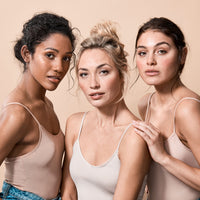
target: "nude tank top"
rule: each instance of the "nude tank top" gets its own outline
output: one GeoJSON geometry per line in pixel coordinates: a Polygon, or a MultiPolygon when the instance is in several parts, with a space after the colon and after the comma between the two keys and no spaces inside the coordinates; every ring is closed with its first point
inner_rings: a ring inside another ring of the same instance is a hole
{"type": "MultiPolygon", "coordinates": [[[[163,167],[157,163],[156,162],[152,162],[148,176],[147,182],[149,191],[149,196],[148,200],[197,200],[200,196],[200,191],[198,191],[194,189],[187,185],[170,173],[163,167]]],[[[174,112],[173,132],[168,139],[164,143],[166,151],[172,156],[182,161],[191,166],[196,168],[200,168],[199,164],[198,163],[190,149],[185,146],[180,140],[176,133],[175,126],[175,116],[176,110],[179,104],[183,101],[187,99],[193,100],[199,102],[200,102],[199,100],[191,97],[187,97],[183,98],[176,104],[174,112]]],[[[151,99],[152,95],[151,94],[148,103],[146,114],[146,120],[147,118],[150,107],[151,99]]]]}
{"type": "Polygon", "coordinates": [[[128,129],[132,124],[128,125],[122,134],[120,140],[116,149],[112,156],[102,165],[96,166],[89,164],[84,158],[81,152],[79,141],[80,136],[83,124],[86,114],[86,112],[82,119],[78,137],[74,144],[73,149],[73,154],[70,163],[70,173],[73,180],[76,186],[78,194],[78,200],[112,200],[117,182],[119,174],[120,168],[120,161],[118,157],[118,152],[120,144],[123,138],[128,129]]]}
{"type": "Polygon", "coordinates": [[[10,158],[5,158],[5,170],[6,168],[5,177],[5,181],[10,184],[21,190],[22,190],[34,193],[40,196],[45,199],[50,199],[54,198],[58,195],[61,181],[61,171],[62,157],[64,149],[64,135],[61,130],[56,136],[50,133],[40,124],[36,118],[27,107],[22,104],[17,102],[13,102],[6,105],[5,106],[15,105],[19,105],[25,108],[31,115],[38,125],[39,131],[39,139],[38,143],[32,151],[28,153],[21,156],[10,158]]]}

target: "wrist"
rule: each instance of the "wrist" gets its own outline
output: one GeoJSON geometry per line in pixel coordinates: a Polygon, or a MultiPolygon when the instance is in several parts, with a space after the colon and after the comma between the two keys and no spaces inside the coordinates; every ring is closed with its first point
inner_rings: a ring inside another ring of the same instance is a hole
{"type": "Polygon", "coordinates": [[[164,154],[166,155],[162,157],[164,158],[160,159],[160,161],[158,163],[163,166],[167,166],[169,164],[170,160],[170,158],[171,156],[167,154],[164,154]]]}

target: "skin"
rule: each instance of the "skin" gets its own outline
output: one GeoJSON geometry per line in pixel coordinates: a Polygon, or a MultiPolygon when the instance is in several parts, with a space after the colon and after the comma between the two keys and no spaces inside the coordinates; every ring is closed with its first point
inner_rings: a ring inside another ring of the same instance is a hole
{"type": "MultiPolygon", "coordinates": [[[[65,75],[68,70],[72,53],[72,48],[71,43],[68,37],[57,33],[49,35],[44,41],[36,46],[35,52],[32,56],[29,52],[26,45],[21,48],[21,53],[24,60],[25,60],[27,69],[22,75],[22,77],[19,83],[16,87],[9,95],[4,104],[11,102],[18,102],[23,104],[29,108],[33,114],[45,129],[49,131],[50,134],[58,134],[60,130],[60,126],[56,115],[53,109],[53,106],[49,99],[45,96],[47,90],[55,90],[65,75]]],[[[6,157],[15,157],[23,155],[34,149],[37,144],[39,139],[38,126],[32,117],[22,106],[16,105],[10,105],[4,108],[3,108],[0,114],[0,126],[1,130],[0,135],[0,165],[6,157]]]]}
{"type": "MultiPolygon", "coordinates": [[[[142,34],[137,43],[136,62],[138,68],[141,76],[148,85],[154,86],[155,92],[152,97],[151,106],[150,104],[151,117],[148,123],[134,121],[135,130],[146,142],[149,148],[151,155],[155,162],[156,162],[163,166],[166,170],[188,185],[199,191],[200,189],[200,169],[192,167],[179,160],[174,158],[167,153],[164,148],[164,141],[169,138],[173,131],[173,122],[175,105],[176,105],[178,101],[185,97],[192,97],[200,100],[200,97],[195,93],[184,86],[179,77],[177,79],[177,72],[180,63],[184,64],[187,53],[187,48],[183,49],[181,60],[178,60],[178,52],[171,38],[158,31],[149,30],[142,34]]],[[[191,150],[200,166],[200,108],[200,104],[193,100],[184,100],[177,108],[175,116],[176,120],[175,127],[176,133],[183,144],[191,150]]],[[[145,116],[149,94],[146,94],[141,100],[139,106],[139,111],[144,121],[145,116]]]]}
{"type": "MultiPolygon", "coordinates": [[[[100,49],[88,49],[82,53],[78,67],[78,74],[79,85],[89,102],[94,108],[93,110],[87,113],[80,139],[80,143],[81,151],[86,161],[92,165],[98,166],[106,162],[110,158],[119,142],[121,135],[126,127],[134,120],[138,120],[128,109],[123,99],[119,101],[122,94],[122,85],[123,81],[112,60],[106,52],[100,49]]],[[[119,177],[113,199],[116,200],[125,199],[129,200],[136,199],[138,194],[144,177],[148,170],[150,159],[147,148],[144,141],[141,137],[134,133],[133,127],[130,127],[124,137],[120,146],[118,155],[121,163],[119,177]],[[126,152],[135,152],[135,148],[138,152],[133,155],[126,152]]],[[[66,124],[65,144],[66,150],[66,155],[64,165],[62,190],[62,199],[67,200],[77,200],[77,193],[75,185],[70,175],[69,169],[69,165],[73,152],[72,148],[78,136],[79,128],[76,124],[80,124],[84,113],[76,113],[69,117],[66,124]]]]}

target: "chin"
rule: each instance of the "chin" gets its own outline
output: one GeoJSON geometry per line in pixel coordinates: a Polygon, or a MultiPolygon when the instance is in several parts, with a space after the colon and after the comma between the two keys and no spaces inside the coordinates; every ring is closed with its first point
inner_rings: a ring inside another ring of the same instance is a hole
{"type": "Polygon", "coordinates": [[[58,86],[53,86],[55,87],[49,87],[45,89],[49,91],[55,91],[53,90],[57,89],[58,86]]]}
{"type": "Polygon", "coordinates": [[[150,78],[148,79],[146,78],[142,80],[146,83],[146,84],[150,86],[159,85],[160,83],[160,81],[150,78]]]}

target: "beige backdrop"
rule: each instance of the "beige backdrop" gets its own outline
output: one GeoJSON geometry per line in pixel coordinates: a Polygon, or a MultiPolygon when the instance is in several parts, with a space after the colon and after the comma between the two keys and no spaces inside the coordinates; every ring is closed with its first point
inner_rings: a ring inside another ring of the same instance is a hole
{"type": "MultiPolygon", "coordinates": [[[[16,1],[10,0],[0,0],[0,20],[1,32],[0,55],[1,60],[0,69],[0,104],[2,104],[3,100],[19,81],[21,73],[19,64],[13,56],[13,45],[16,38],[20,36],[22,26],[26,20],[32,17],[34,13],[38,12],[47,11],[54,12],[67,18],[71,21],[73,26],[78,27],[81,32],[83,37],[87,36],[91,27],[97,22],[108,19],[115,21],[119,23],[119,32],[122,42],[126,45],[126,49],[129,53],[129,63],[133,69],[133,54],[135,37],[139,26],[151,17],[157,16],[158,17],[162,16],[167,17],[175,21],[182,29],[185,34],[186,40],[189,46],[189,54],[187,60],[186,67],[183,73],[182,78],[188,87],[200,94],[199,76],[200,72],[199,60],[200,34],[200,28],[199,24],[200,16],[200,0],[164,0],[113,0],[59,0],[55,1],[51,0],[20,0],[16,1]]],[[[79,111],[87,111],[90,107],[80,92],[76,96],[75,89],[71,90],[72,95],[67,91],[68,87],[68,78],[66,77],[56,91],[47,94],[53,102],[61,124],[63,131],[66,119],[71,113],[79,111]]],[[[137,106],[140,97],[146,92],[151,90],[140,80],[128,92],[126,96],[127,103],[131,110],[138,115],[137,106]]],[[[4,171],[4,166],[0,167],[0,188],[2,184],[4,171]]],[[[135,76],[133,70],[131,78],[132,82],[135,76]]]]}

